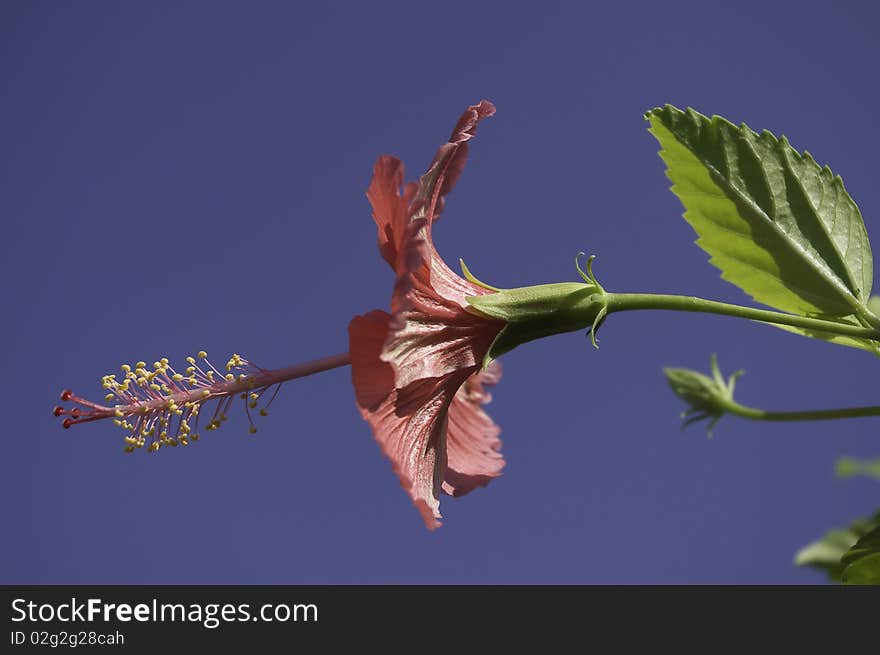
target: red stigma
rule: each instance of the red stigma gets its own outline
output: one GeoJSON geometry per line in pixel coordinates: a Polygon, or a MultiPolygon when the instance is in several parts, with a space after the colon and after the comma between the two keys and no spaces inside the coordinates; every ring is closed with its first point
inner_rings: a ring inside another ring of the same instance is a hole
{"type": "Polygon", "coordinates": [[[64,412],[64,408],[60,406],[56,406],[53,411],[54,416],[59,417],[57,416],[61,416],[64,412]]]}
{"type": "Polygon", "coordinates": [[[68,389],[66,389],[62,391],[61,396],[60,396],[62,401],[68,401],[73,394],[72,390],[68,389]]]}
{"type": "Polygon", "coordinates": [[[62,423],[62,427],[66,429],[70,428],[72,421],[70,418],[65,418],[63,422],[62,423]]]}

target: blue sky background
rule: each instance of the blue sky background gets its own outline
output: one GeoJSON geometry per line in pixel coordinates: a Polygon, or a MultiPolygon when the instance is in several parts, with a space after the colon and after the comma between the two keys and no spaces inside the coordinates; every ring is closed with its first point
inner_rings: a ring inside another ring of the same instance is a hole
{"type": "Polygon", "coordinates": [[[868,355],[732,319],[662,313],[616,314],[604,326],[599,352],[580,333],[554,337],[510,353],[490,411],[502,428],[507,467],[501,479],[463,499],[444,498],[445,527],[427,533],[356,410],[347,368],[286,385],[255,437],[240,414],[190,448],[124,456],[117,428],[98,423],[63,431],[50,412],[62,387],[101,399],[100,376],[136,359],[181,359],[203,347],[218,361],[237,351],[266,368],[345,351],[349,318],[388,303],[392,276],[379,256],[365,191],[377,154],[403,157],[411,179],[421,173],[465,106],[488,97],[499,113],[482,125],[465,172],[434,235],[448,262],[463,257],[478,276],[499,287],[576,279],[573,258],[580,249],[597,255],[596,272],[609,290],[689,293],[732,302],[750,302],[708,264],[669,187],[641,113],[665,101],[782,134],[843,176],[876,244],[880,238],[876,151],[880,144],[877,9],[861,2],[540,3],[8,2],[0,4],[0,212],[3,228],[4,442],[0,476],[0,583],[816,583],[822,576],[792,566],[794,550],[828,529],[876,509],[877,482],[833,478],[835,457],[880,455],[875,421],[763,426],[725,418],[710,441],[701,428],[679,431],[680,404],[662,380],[665,364],[705,369],[714,351],[725,370],[745,368],[739,400],[777,409],[877,403],[878,362],[868,355]]]}

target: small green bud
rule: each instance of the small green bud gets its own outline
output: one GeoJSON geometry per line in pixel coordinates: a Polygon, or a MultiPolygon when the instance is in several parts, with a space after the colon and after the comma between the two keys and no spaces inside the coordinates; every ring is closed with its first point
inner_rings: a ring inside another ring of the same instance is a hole
{"type": "Polygon", "coordinates": [[[673,392],[688,404],[688,409],[682,413],[683,427],[704,419],[709,419],[708,432],[710,436],[715,425],[726,412],[733,399],[736,378],[744,372],[738,370],[725,382],[717,363],[717,357],[713,354],[711,358],[712,378],[689,369],[673,368],[665,368],[663,372],[673,392]]]}

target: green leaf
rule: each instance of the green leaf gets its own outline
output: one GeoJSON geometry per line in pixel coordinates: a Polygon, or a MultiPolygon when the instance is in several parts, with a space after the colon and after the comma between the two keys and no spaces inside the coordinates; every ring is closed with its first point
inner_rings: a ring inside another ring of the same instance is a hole
{"type": "Polygon", "coordinates": [[[738,127],[720,117],[707,118],[693,110],[682,111],[669,105],[647,112],[651,132],[658,139],[672,189],[686,207],[684,216],[698,234],[697,244],[710,255],[710,262],[721,270],[723,277],[765,305],[798,314],[831,317],[865,316],[873,278],[872,253],[862,218],[840,179],[827,168],[821,168],[808,153],[798,154],[783,137],[778,139],[767,131],[757,134],[744,125],[738,127]]]}
{"type": "Polygon", "coordinates": [[[840,457],[835,464],[835,473],[840,478],[849,478],[859,476],[863,476],[880,480],[880,458],[868,459],[860,459],[849,457],[840,457]]]}
{"type": "Polygon", "coordinates": [[[858,541],[863,536],[880,527],[880,511],[870,518],[857,520],[846,529],[828,531],[821,539],[809,544],[797,552],[794,559],[795,564],[801,566],[807,566],[824,571],[831,580],[837,582],[842,581],[846,565],[841,560],[858,541]]]}
{"type": "Polygon", "coordinates": [[[861,536],[858,540],[841,558],[841,563],[845,567],[842,572],[842,581],[847,584],[869,584],[873,585],[880,584],[880,525],[877,525],[874,529],[861,536]]]}
{"type": "Polygon", "coordinates": [[[846,584],[861,585],[880,585],[880,552],[875,552],[846,567],[843,573],[843,582],[846,584]]]}

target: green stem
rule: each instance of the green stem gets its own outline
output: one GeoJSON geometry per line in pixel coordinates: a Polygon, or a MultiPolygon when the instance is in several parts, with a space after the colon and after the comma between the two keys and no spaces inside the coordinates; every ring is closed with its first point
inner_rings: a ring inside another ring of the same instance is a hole
{"type": "Polygon", "coordinates": [[[696,297],[662,294],[633,294],[605,293],[608,314],[620,311],[641,310],[666,310],[718,314],[748,319],[762,322],[808,329],[838,335],[880,341],[880,330],[869,327],[850,325],[830,320],[807,317],[708,300],[696,297]]]}
{"type": "Polygon", "coordinates": [[[772,412],[742,405],[732,400],[718,403],[725,412],[748,420],[781,422],[788,421],[809,421],[841,419],[863,417],[880,416],[880,407],[874,406],[808,411],[786,412],[772,412]]]}

